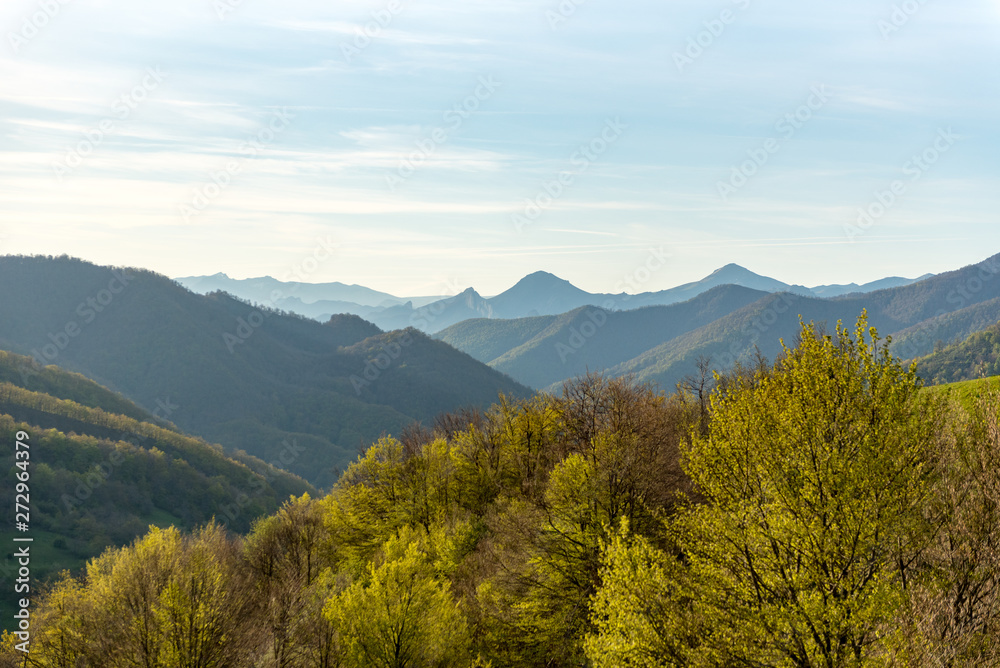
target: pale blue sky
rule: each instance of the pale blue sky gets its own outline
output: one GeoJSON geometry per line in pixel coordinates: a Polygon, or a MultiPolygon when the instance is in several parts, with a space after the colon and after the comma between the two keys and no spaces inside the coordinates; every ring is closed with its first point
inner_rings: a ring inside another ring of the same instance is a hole
{"type": "Polygon", "coordinates": [[[6,0],[0,5],[0,250],[11,253],[66,253],[104,264],[141,265],[172,276],[225,272],[235,277],[294,274],[312,266],[319,239],[336,244],[335,256],[317,263],[306,280],[355,282],[399,295],[445,294],[471,285],[488,295],[541,268],[592,291],[619,291],[657,248],[671,259],[638,287],[657,290],[694,280],[731,261],[791,283],[861,282],[887,276],[942,272],[1000,252],[1000,1],[843,0],[834,4],[785,0],[6,0]],[[859,206],[879,214],[857,226],[859,206]]]}

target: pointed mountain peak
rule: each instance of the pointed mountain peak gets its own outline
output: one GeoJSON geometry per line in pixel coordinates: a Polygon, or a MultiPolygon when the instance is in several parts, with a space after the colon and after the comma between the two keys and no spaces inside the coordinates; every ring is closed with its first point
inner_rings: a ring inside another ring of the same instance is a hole
{"type": "Polygon", "coordinates": [[[735,263],[730,263],[716,270],[709,275],[711,277],[748,276],[758,276],[755,273],[735,263]]]}
{"type": "Polygon", "coordinates": [[[579,296],[588,294],[568,281],[546,271],[538,271],[524,277],[512,287],[494,298],[503,301],[511,297],[521,298],[527,295],[538,296],[544,294],[556,299],[574,296],[579,296]]]}
{"type": "Polygon", "coordinates": [[[593,301],[593,296],[578,288],[568,281],[545,271],[538,271],[524,277],[515,285],[499,295],[488,300],[498,318],[520,317],[525,314],[554,314],[563,313],[593,301]]]}
{"type": "Polygon", "coordinates": [[[772,278],[758,274],[738,264],[730,263],[716,270],[702,280],[672,289],[680,295],[689,293],[698,294],[711,287],[719,285],[731,284],[768,292],[776,292],[789,290],[795,292],[809,292],[799,286],[792,286],[772,278]]]}
{"type": "Polygon", "coordinates": [[[450,298],[447,298],[448,301],[456,301],[463,300],[468,303],[472,301],[484,301],[482,296],[471,286],[460,293],[450,298]]]}

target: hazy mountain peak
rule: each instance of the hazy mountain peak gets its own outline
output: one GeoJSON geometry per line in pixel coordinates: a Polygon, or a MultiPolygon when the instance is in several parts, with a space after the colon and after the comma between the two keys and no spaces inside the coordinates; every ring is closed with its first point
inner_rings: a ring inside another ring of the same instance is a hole
{"type": "Polygon", "coordinates": [[[575,288],[570,282],[546,271],[536,271],[526,276],[516,283],[514,288],[523,287],[529,287],[533,288],[538,287],[563,286],[567,286],[575,288]]]}
{"type": "Polygon", "coordinates": [[[751,276],[758,276],[758,275],[742,266],[734,263],[730,263],[716,270],[710,274],[709,278],[725,278],[734,277],[732,278],[751,276]]]}
{"type": "Polygon", "coordinates": [[[489,303],[494,311],[494,317],[519,317],[523,315],[552,314],[563,313],[593,301],[594,296],[576,287],[566,280],[545,271],[537,271],[524,277],[512,287],[499,295],[490,299],[489,303]]]}
{"type": "Polygon", "coordinates": [[[736,263],[731,262],[716,270],[712,273],[719,273],[728,270],[733,270],[748,271],[747,269],[736,263]]]}
{"type": "Polygon", "coordinates": [[[729,263],[713,272],[702,280],[680,287],[687,288],[698,286],[702,289],[706,286],[710,286],[726,284],[733,284],[771,292],[787,290],[792,287],[782,281],[758,274],[740,265],[733,263],[729,263]]]}

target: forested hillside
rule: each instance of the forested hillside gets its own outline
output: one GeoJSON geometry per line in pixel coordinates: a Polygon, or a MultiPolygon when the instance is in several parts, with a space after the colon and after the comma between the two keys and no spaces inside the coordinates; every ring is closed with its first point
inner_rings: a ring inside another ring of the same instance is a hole
{"type": "MultiPolygon", "coordinates": [[[[306,481],[244,453],[223,454],[221,447],[185,435],[112,392],[83,377],[52,366],[40,367],[31,359],[0,351],[0,442],[12,444],[21,430],[31,437],[30,479],[31,517],[35,554],[33,576],[39,584],[64,568],[78,569],[109,547],[122,546],[147,531],[150,524],[192,529],[214,518],[237,532],[247,532],[258,517],[275,512],[286,499],[314,490],[306,481]]],[[[0,536],[4,549],[0,573],[1,586],[8,590],[16,570],[11,554],[16,472],[14,447],[4,448],[2,468],[11,484],[4,484],[0,500],[4,505],[5,521],[0,536]]],[[[3,598],[3,612],[8,612],[9,598],[3,598]]]]}
{"type": "Polygon", "coordinates": [[[950,383],[1000,375],[1000,323],[996,323],[991,326],[972,335],[963,341],[957,342],[947,346],[940,346],[934,353],[917,359],[919,373],[927,382],[935,384],[950,383]]]}
{"type": "MultiPolygon", "coordinates": [[[[299,497],[237,539],[211,524],[199,531],[154,530],[125,549],[110,551],[49,591],[33,616],[31,666],[72,666],[499,667],[640,666],[988,666],[1000,664],[1000,560],[995,546],[1000,539],[1000,395],[986,395],[966,407],[937,392],[926,392],[862,317],[855,330],[804,328],[773,365],[762,360],[712,381],[703,375],[670,396],[628,380],[589,376],[566,385],[560,395],[500,402],[487,411],[444,415],[431,429],[380,439],[346,471],[326,498],[299,497]]],[[[15,637],[7,637],[8,656],[13,662],[15,637]]]]}
{"type": "Polygon", "coordinates": [[[337,316],[325,324],[246,303],[223,294],[196,295],[162,276],[137,269],[100,267],[71,258],[19,257],[0,257],[0,307],[6,316],[0,323],[0,346],[86,375],[189,432],[232,449],[242,449],[269,462],[279,460],[288,442],[295,441],[302,450],[282,465],[318,485],[328,487],[365,446],[386,432],[397,433],[414,421],[430,421],[438,412],[490,405],[500,392],[523,398],[531,393],[500,373],[413,330],[385,333],[355,316],[337,316]]]}
{"type": "Polygon", "coordinates": [[[614,376],[631,375],[669,390],[689,373],[698,359],[709,358],[717,370],[725,370],[738,361],[749,362],[759,349],[769,358],[780,352],[780,339],[792,340],[798,332],[800,320],[816,322],[831,328],[838,320],[851,321],[862,309],[867,310],[871,323],[895,338],[900,355],[907,359],[930,353],[938,341],[953,342],[1000,320],[1000,255],[983,262],[916,282],[864,293],[854,293],[829,299],[793,292],[766,294],[730,285],[718,287],[680,304],[624,311],[608,311],[605,316],[593,307],[543,320],[532,318],[511,321],[477,320],[456,325],[441,332],[439,337],[518,380],[538,389],[556,391],[563,381],[589,371],[604,371],[614,376]]]}
{"type": "Polygon", "coordinates": [[[766,293],[733,285],[726,285],[714,288],[689,301],[669,306],[654,306],[625,311],[607,311],[599,307],[583,307],[562,315],[505,321],[473,320],[448,328],[438,335],[440,339],[468,352],[476,358],[532,387],[555,389],[565,380],[595,370],[611,369],[640,355],[662,343],[698,329],[765,297],[766,293]]]}

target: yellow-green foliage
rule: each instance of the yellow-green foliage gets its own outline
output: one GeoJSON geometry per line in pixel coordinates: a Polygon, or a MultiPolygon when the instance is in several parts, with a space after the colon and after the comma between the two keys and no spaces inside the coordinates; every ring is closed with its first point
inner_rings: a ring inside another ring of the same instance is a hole
{"type": "Polygon", "coordinates": [[[243,541],[211,527],[190,537],[167,529],[92,561],[84,578],[65,578],[45,596],[37,622],[36,665],[252,666],[261,668],[442,667],[542,668],[707,666],[788,667],[935,666],[1000,665],[995,639],[1000,630],[1000,397],[984,397],[968,409],[942,395],[922,390],[913,370],[904,368],[862,317],[856,329],[823,336],[809,325],[778,362],[728,374],[705,403],[681,391],[670,397],[631,382],[590,376],[567,385],[562,396],[498,402],[488,413],[442,417],[435,432],[415,430],[380,440],[347,469],[326,499],[293,498],[275,515],[261,519],[243,541]]]}
{"type": "Polygon", "coordinates": [[[772,665],[839,665],[867,658],[877,644],[879,627],[902,602],[902,585],[894,566],[922,547],[923,517],[935,423],[933,402],[918,395],[919,380],[891,357],[862,319],[853,338],[845,329],[836,338],[819,336],[807,326],[797,349],[788,349],[773,373],[746,380],[713,400],[714,417],[708,438],[696,438],[687,454],[687,469],[708,502],[683,514],[676,524],[680,545],[690,559],[693,579],[699,584],[699,606],[711,619],[713,634],[708,639],[720,660],[765,660],[772,665]]]}
{"type": "Polygon", "coordinates": [[[344,667],[351,668],[447,668],[470,665],[469,640],[466,620],[451,594],[448,582],[435,574],[418,531],[407,530],[398,538],[387,541],[378,560],[371,563],[363,577],[327,601],[323,613],[337,628],[344,646],[344,667]]]}
{"type": "Polygon", "coordinates": [[[626,522],[605,546],[601,578],[602,586],[593,599],[593,612],[596,632],[588,636],[585,643],[586,653],[596,668],[659,668],[694,665],[700,657],[701,638],[707,630],[699,627],[699,614],[695,609],[689,575],[679,560],[652,545],[643,537],[632,534],[626,522]]]}
{"type": "Polygon", "coordinates": [[[79,580],[66,574],[47,596],[47,604],[38,622],[31,659],[36,666],[142,666],[169,668],[223,667],[244,664],[253,647],[248,643],[249,615],[252,602],[237,556],[236,546],[217,525],[210,525],[191,536],[183,536],[174,528],[163,530],[153,527],[147,536],[120,550],[111,550],[89,563],[85,577],[79,580]]]}
{"type": "Polygon", "coordinates": [[[800,343],[770,370],[737,379],[714,396],[709,434],[693,438],[684,462],[700,499],[667,522],[672,544],[662,551],[624,529],[605,549],[601,591],[593,600],[595,631],[587,640],[586,651],[596,666],[903,666],[986,665],[982,641],[996,626],[1000,571],[995,557],[1000,479],[984,459],[1000,440],[996,421],[974,416],[967,427],[960,408],[948,406],[939,394],[923,392],[913,369],[904,369],[861,318],[853,335],[845,329],[828,338],[805,326],[800,343]]]}

